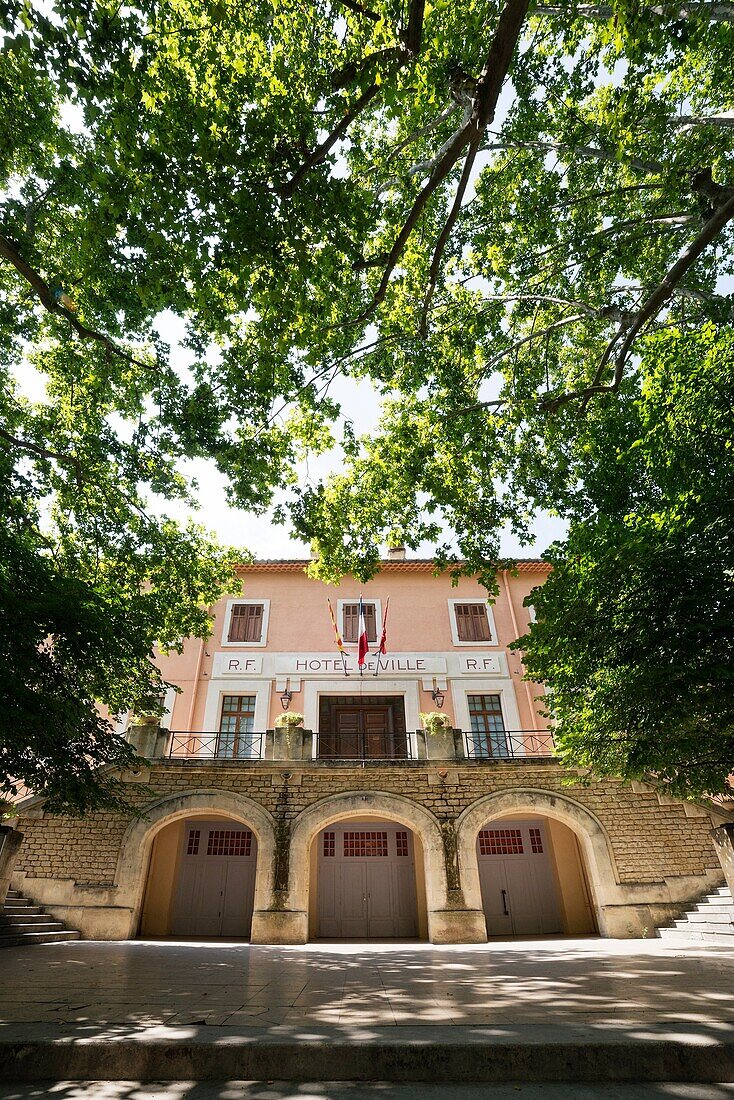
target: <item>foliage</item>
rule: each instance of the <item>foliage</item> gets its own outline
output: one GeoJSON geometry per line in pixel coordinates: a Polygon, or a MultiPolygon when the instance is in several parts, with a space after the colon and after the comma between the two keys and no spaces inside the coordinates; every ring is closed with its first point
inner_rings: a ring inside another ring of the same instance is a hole
{"type": "MultiPolygon", "coordinates": [[[[377,569],[381,544],[434,542],[438,563],[474,573],[492,590],[503,524],[522,536],[536,507],[551,507],[578,523],[595,514],[581,477],[616,482],[621,471],[592,446],[598,465],[578,462],[591,423],[608,444],[641,395],[642,371],[667,333],[685,339],[709,321],[725,339],[731,320],[731,229],[734,217],[734,4],[615,0],[609,4],[531,4],[526,0],[405,0],[316,0],[304,6],[277,0],[136,0],[130,5],[0,0],[4,42],[0,57],[1,185],[0,248],[4,282],[0,313],[0,444],[6,457],[11,537],[58,577],[89,584],[114,606],[117,588],[135,604],[141,578],[169,576],[179,603],[140,610],[152,638],[184,633],[207,629],[193,608],[226,581],[223,555],[196,534],[148,518],[150,497],[187,503],[186,461],[210,457],[225,476],[232,504],[261,511],[285,493],[279,512],[319,553],[312,571],[331,581],[348,570],[365,579],[377,569]],[[358,438],[329,392],[338,374],[372,381],[383,401],[382,421],[369,438],[358,438]],[[323,483],[298,483],[298,461],[340,445],[338,473],[323,483]],[[158,333],[162,313],[180,325],[183,349],[172,356],[158,333]]],[[[151,588],[166,605],[165,586],[154,580],[151,588]]]]}
{"type": "Polygon", "coordinates": [[[304,715],[297,712],[285,711],[277,716],[274,722],[275,727],[281,728],[284,727],[303,727],[304,719],[304,715]]]}
{"type": "Polygon", "coordinates": [[[567,540],[552,547],[547,556],[555,567],[546,583],[531,594],[537,620],[519,642],[530,677],[548,683],[550,713],[558,724],[556,738],[563,756],[575,764],[591,768],[594,774],[641,778],[652,772],[676,794],[693,797],[708,793],[729,793],[734,748],[734,508],[731,455],[734,437],[734,334],[721,335],[710,324],[697,334],[664,333],[652,340],[641,366],[639,392],[616,408],[614,417],[591,412],[572,457],[576,474],[583,481],[587,512],[572,523],[567,540]]]}
{"type": "Polygon", "coordinates": [[[424,729],[429,735],[437,734],[452,728],[452,721],[448,715],[439,711],[434,711],[425,713],[421,712],[419,716],[424,729]]]}

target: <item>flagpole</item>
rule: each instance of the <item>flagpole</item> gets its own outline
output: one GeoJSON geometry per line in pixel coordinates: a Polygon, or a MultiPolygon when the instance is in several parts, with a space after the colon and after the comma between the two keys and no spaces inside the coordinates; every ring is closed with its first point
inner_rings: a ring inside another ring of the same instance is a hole
{"type": "Polygon", "coordinates": [[[388,595],[382,622],[382,630],[377,652],[377,664],[374,678],[377,678],[381,663],[381,655],[385,653],[386,639],[386,623],[390,599],[388,595]]]}

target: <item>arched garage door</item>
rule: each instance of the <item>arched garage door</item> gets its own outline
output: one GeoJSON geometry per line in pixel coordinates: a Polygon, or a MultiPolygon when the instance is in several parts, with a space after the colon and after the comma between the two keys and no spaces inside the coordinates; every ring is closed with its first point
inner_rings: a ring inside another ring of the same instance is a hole
{"type": "Polygon", "coordinates": [[[557,933],[563,931],[551,858],[552,854],[545,824],[542,820],[503,820],[490,823],[480,831],[477,842],[477,855],[483,904],[489,936],[506,935],[537,935],[557,933]]]}
{"type": "Polygon", "coordinates": [[[341,822],[321,832],[316,839],[318,846],[318,935],[323,938],[367,939],[372,938],[411,938],[417,936],[417,918],[413,838],[410,830],[389,822],[341,822]]]}
{"type": "Polygon", "coordinates": [[[186,822],[183,833],[179,875],[171,925],[172,934],[186,937],[248,938],[250,934],[254,901],[257,843],[252,831],[235,821],[206,822],[195,819],[186,822]]]}

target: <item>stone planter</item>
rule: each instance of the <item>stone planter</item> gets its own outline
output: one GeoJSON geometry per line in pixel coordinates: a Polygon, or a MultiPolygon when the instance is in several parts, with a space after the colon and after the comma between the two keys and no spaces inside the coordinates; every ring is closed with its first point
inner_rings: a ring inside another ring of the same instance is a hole
{"type": "Polygon", "coordinates": [[[455,760],[459,754],[457,753],[455,733],[452,728],[444,728],[435,732],[425,732],[425,738],[428,760],[455,760]]]}
{"type": "Polygon", "coordinates": [[[166,755],[168,736],[168,730],[161,730],[158,718],[153,717],[137,719],[128,729],[125,737],[141,757],[148,760],[156,759],[166,755]]]}
{"type": "Polygon", "coordinates": [[[312,759],[312,733],[299,726],[284,726],[273,729],[273,760],[298,761],[312,759]]]}

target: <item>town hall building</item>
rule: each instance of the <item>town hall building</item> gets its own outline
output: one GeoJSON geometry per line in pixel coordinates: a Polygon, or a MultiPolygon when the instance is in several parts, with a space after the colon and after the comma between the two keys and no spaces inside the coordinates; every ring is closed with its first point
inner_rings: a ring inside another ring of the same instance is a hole
{"type": "Polygon", "coordinates": [[[652,783],[587,782],[559,763],[537,686],[524,681],[521,655],[508,646],[527,630],[532,592],[547,576],[548,565],[529,560],[498,576],[499,594],[492,605],[476,580],[435,573],[433,564],[394,550],[371,582],[329,586],[307,577],[305,561],[261,561],[241,566],[242,594],[223,598],[213,610],[215,631],[207,641],[187,640],[182,653],[159,657],[169,684],[164,719],[131,720],[126,733],[148,763],[122,776],[140,817],[107,812],[76,819],[48,814],[40,797],[25,798],[15,824],[23,835],[12,885],[87,938],[216,938],[297,944],[319,939],[420,939],[438,943],[479,943],[493,937],[596,934],[617,937],[650,935],[724,880],[710,832],[733,817],[723,806],[675,801],[652,783]],[[370,649],[363,669],[357,665],[357,641],[363,624],[370,649]],[[447,716],[424,723],[427,712],[447,716]]]}

